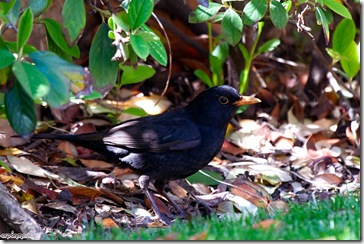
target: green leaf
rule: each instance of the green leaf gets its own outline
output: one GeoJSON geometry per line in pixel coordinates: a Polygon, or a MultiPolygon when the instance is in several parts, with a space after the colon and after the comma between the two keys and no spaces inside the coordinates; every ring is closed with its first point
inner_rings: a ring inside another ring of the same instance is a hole
{"type": "Polygon", "coordinates": [[[246,48],[243,44],[239,44],[238,47],[240,50],[245,60],[246,61],[250,59],[250,55],[246,48]]]}
{"type": "Polygon", "coordinates": [[[42,97],[48,94],[50,89],[50,85],[46,77],[33,65],[29,63],[20,61],[16,61],[12,68],[15,75],[17,79],[27,94],[34,100],[42,97]]]}
{"type": "Polygon", "coordinates": [[[29,56],[36,65],[38,67],[42,66],[46,67],[50,67],[52,69],[68,78],[71,81],[77,81],[82,80],[85,73],[83,67],[74,64],[66,61],[55,54],[51,52],[47,51],[37,51],[39,52],[34,52],[29,55],[29,56]]]}
{"type": "Polygon", "coordinates": [[[131,107],[129,108],[128,108],[122,111],[125,113],[126,113],[136,116],[140,117],[145,116],[146,116],[149,114],[145,112],[142,108],[136,107],[131,107]]]}
{"type": "Polygon", "coordinates": [[[77,45],[74,45],[71,49],[68,45],[62,33],[61,25],[52,19],[44,18],[40,20],[45,26],[47,32],[57,46],[63,50],[66,53],[74,57],[78,58],[80,57],[80,53],[79,49],[77,45]]]}
{"type": "Polygon", "coordinates": [[[333,47],[333,50],[339,53],[343,54],[350,45],[352,45],[352,41],[354,40],[356,33],[356,27],[354,21],[351,19],[343,19],[337,26],[334,32],[333,37],[332,43],[333,47]]]}
{"type": "Polygon", "coordinates": [[[17,82],[15,82],[13,87],[6,93],[4,102],[6,115],[8,119],[11,126],[17,134],[22,135],[27,135],[31,133],[35,130],[36,126],[36,115],[33,101],[17,82]]]}
{"type": "Polygon", "coordinates": [[[326,45],[328,44],[330,39],[330,35],[329,31],[328,22],[326,17],[325,10],[319,6],[316,9],[316,17],[318,24],[321,24],[322,26],[325,39],[326,45]]]}
{"type": "Polygon", "coordinates": [[[37,0],[35,1],[28,1],[30,9],[31,9],[34,15],[35,16],[39,16],[45,12],[48,8],[52,2],[52,0],[37,0]]]}
{"type": "Polygon", "coordinates": [[[50,89],[49,93],[45,96],[43,98],[48,104],[50,107],[55,108],[60,108],[64,105],[69,102],[70,96],[70,83],[68,79],[63,75],[56,71],[51,68],[53,67],[45,66],[39,66],[38,69],[47,79],[50,85],[50,89]]]}
{"type": "Polygon", "coordinates": [[[12,0],[9,2],[0,2],[0,10],[3,15],[7,15],[8,13],[13,7],[16,2],[16,0],[12,0]]]}
{"type": "MultiPolygon", "coordinates": [[[[85,79],[86,73],[82,67],[71,63],[64,60],[55,54],[51,52],[47,51],[40,51],[29,54],[30,59],[36,64],[36,68],[47,78],[50,84],[50,90],[48,94],[43,98],[48,102],[50,106],[58,108],[62,106],[69,101],[70,93],[70,88],[75,86],[78,88],[77,92],[81,89],[88,88],[85,79]]],[[[77,89],[73,88],[75,90],[77,89]]]]}
{"type": "Polygon", "coordinates": [[[273,51],[276,47],[280,45],[280,40],[278,38],[274,38],[272,39],[267,41],[261,45],[258,49],[258,51],[256,55],[258,55],[262,53],[267,52],[273,51]]]}
{"type": "Polygon", "coordinates": [[[27,8],[21,16],[19,22],[17,38],[17,50],[18,52],[22,49],[29,38],[32,31],[33,25],[33,14],[29,7],[27,8]]]}
{"type": "Polygon", "coordinates": [[[125,11],[122,11],[118,13],[112,15],[112,18],[116,24],[124,30],[124,31],[129,32],[130,30],[130,26],[129,22],[128,15],[125,11]]]}
{"type": "Polygon", "coordinates": [[[131,0],[128,7],[128,12],[129,22],[132,30],[135,30],[145,23],[150,17],[152,13],[154,5],[154,1],[152,0],[131,0]]]}
{"type": "Polygon", "coordinates": [[[167,53],[163,44],[161,41],[154,41],[152,42],[148,42],[149,47],[150,51],[150,55],[159,63],[164,66],[166,66],[168,62],[167,57],[167,53]]]}
{"type": "Polygon", "coordinates": [[[70,43],[74,43],[80,34],[86,23],[86,19],[85,4],[83,0],[66,0],[63,6],[61,14],[63,19],[63,24],[67,31],[70,43]]]}
{"type": "MultiPolygon", "coordinates": [[[[7,9],[4,11],[8,11],[6,17],[10,25],[15,26],[18,20],[18,17],[20,13],[21,7],[21,0],[12,0],[11,4],[8,5],[12,5],[10,9],[8,10],[7,9]]],[[[8,3],[3,3],[6,4],[8,3]]]]}
{"type": "MultiPolygon", "coordinates": [[[[37,51],[37,49],[35,47],[28,44],[24,44],[26,45],[23,48],[23,54],[26,55],[32,52],[37,51]]],[[[15,53],[17,52],[17,43],[15,42],[6,42],[6,45],[8,49],[15,53]]]]}
{"type": "Polygon", "coordinates": [[[50,33],[46,32],[48,48],[49,51],[53,52],[59,56],[60,57],[69,62],[73,62],[73,60],[72,56],[64,51],[57,45],[53,39],[49,34],[50,33]]]}
{"type": "Polygon", "coordinates": [[[9,51],[5,49],[0,49],[0,69],[1,69],[10,65],[15,61],[15,58],[13,54],[9,51]]]}
{"type": "Polygon", "coordinates": [[[225,13],[221,24],[222,32],[223,36],[227,39],[227,42],[231,45],[236,45],[241,39],[242,35],[243,23],[241,18],[240,17],[233,9],[229,8],[225,13]]]}
{"type": "MultiPolygon", "coordinates": [[[[13,75],[12,71],[11,70],[11,66],[6,66],[8,67],[0,68],[0,86],[4,86],[8,81],[9,77],[12,77],[13,75]]],[[[4,94],[0,92],[0,104],[2,104],[1,101],[1,95],[4,94]]],[[[0,115],[1,113],[1,105],[0,107],[0,115]]]]}
{"type": "Polygon", "coordinates": [[[218,13],[217,13],[213,19],[213,22],[217,23],[215,22],[221,22],[223,18],[224,14],[224,12],[220,12],[218,13]]]}
{"type": "Polygon", "coordinates": [[[208,7],[205,7],[201,5],[197,5],[199,6],[194,10],[193,10],[189,16],[188,21],[191,23],[200,23],[205,22],[211,19],[216,15],[223,5],[214,2],[210,2],[208,7]]]}
{"type": "Polygon", "coordinates": [[[282,2],[282,4],[285,9],[287,13],[289,12],[292,6],[292,1],[291,0],[287,0],[289,1],[282,2]]]}
{"type": "Polygon", "coordinates": [[[243,10],[243,23],[247,25],[251,25],[256,22],[257,22],[263,18],[266,12],[268,7],[267,0],[251,0],[251,1],[247,3],[243,10]]]}
{"type": "Polygon", "coordinates": [[[0,167],[3,167],[8,173],[12,173],[12,171],[8,165],[2,160],[0,160],[0,167]]]}
{"type": "Polygon", "coordinates": [[[345,57],[344,56],[337,52],[332,49],[328,48],[326,48],[327,53],[328,53],[333,60],[333,63],[335,63],[341,59],[345,57]]]}
{"type": "Polygon", "coordinates": [[[285,27],[288,21],[288,15],[285,9],[282,4],[276,0],[272,0],[270,3],[270,18],[272,22],[275,27],[281,30],[282,29],[285,27]]]}
{"type": "MultiPolygon", "coordinates": [[[[167,53],[165,48],[161,40],[159,38],[159,40],[148,42],[149,50],[150,50],[150,54],[155,60],[161,64],[161,65],[166,66],[168,62],[167,57],[167,53]]],[[[151,32],[155,34],[148,26],[144,25],[143,24],[141,29],[144,31],[151,32]]]]}
{"type": "Polygon", "coordinates": [[[137,56],[144,60],[146,60],[146,59],[150,52],[149,53],[149,49],[148,42],[146,41],[140,36],[135,35],[131,34],[130,37],[130,43],[137,56]]]}
{"type": "Polygon", "coordinates": [[[160,39],[154,32],[142,31],[138,31],[134,34],[141,37],[146,41],[148,42],[160,40],[160,39]]]}
{"type": "Polygon", "coordinates": [[[109,39],[107,35],[109,28],[106,23],[102,23],[99,28],[92,42],[90,50],[89,65],[90,71],[95,81],[95,86],[99,89],[106,89],[112,87],[115,83],[117,78],[118,72],[118,63],[112,60],[113,57],[117,49],[112,45],[112,40],[109,39]]]}
{"type": "Polygon", "coordinates": [[[212,52],[211,55],[217,58],[222,62],[225,62],[228,57],[229,53],[229,46],[228,44],[224,42],[216,46],[212,52]]]}
{"type": "Polygon", "coordinates": [[[213,84],[210,77],[202,70],[200,69],[198,69],[194,71],[194,73],[196,76],[198,78],[209,87],[213,87],[213,84]]]}
{"type": "Polygon", "coordinates": [[[355,41],[351,41],[344,54],[346,58],[342,58],[340,61],[342,67],[345,73],[351,78],[352,78],[359,72],[360,68],[360,61],[357,49],[357,43],[356,45],[355,41]]]}
{"type": "Polygon", "coordinates": [[[345,18],[350,19],[352,19],[352,17],[350,13],[347,8],[343,7],[345,6],[339,2],[335,0],[323,0],[324,4],[331,9],[331,10],[345,18]]]}
{"type": "Polygon", "coordinates": [[[120,67],[123,71],[121,78],[121,85],[124,85],[137,83],[145,80],[152,77],[156,72],[152,67],[144,65],[138,65],[136,69],[135,69],[131,66],[120,66],[120,67]]]}
{"type": "Polygon", "coordinates": [[[214,178],[221,181],[224,178],[218,173],[213,171],[205,170],[200,170],[205,173],[205,174],[204,174],[199,171],[192,175],[186,178],[190,183],[191,184],[197,183],[201,183],[206,185],[210,185],[212,186],[220,184],[219,182],[205,175],[206,174],[209,175],[214,178]]]}

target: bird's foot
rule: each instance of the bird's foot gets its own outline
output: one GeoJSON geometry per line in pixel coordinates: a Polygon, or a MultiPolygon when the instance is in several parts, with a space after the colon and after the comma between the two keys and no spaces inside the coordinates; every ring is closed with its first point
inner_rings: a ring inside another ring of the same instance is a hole
{"type": "Polygon", "coordinates": [[[156,212],[156,215],[159,221],[168,226],[172,224],[172,222],[169,218],[162,214],[157,214],[156,212]]]}

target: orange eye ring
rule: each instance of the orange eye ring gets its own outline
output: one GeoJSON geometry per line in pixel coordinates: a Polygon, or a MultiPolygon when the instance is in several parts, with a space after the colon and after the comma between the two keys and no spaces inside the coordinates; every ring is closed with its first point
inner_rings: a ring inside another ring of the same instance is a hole
{"type": "Polygon", "coordinates": [[[225,104],[229,103],[229,99],[228,98],[224,96],[220,96],[219,99],[220,104],[226,105],[225,104]]]}

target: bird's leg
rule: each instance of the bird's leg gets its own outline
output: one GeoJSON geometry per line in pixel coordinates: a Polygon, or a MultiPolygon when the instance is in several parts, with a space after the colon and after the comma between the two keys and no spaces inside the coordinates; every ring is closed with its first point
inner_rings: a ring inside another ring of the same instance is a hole
{"type": "Polygon", "coordinates": [[[146,175],[141,175],[139,178],[139,182],[140,186],[149,200],[155,213],[161,221],[168,225],[172,224],[171,223],[171,221],[162,214],[159,209],[155,201],[148,188],[150,181],[150,177],[146,175]]]}
{"type": "Polygon", "coordinates": [[[186,218],[187,216],[185,212],[181,209],[179,205],[177,205],[175,201],[171,198],[169,196],[164,190],[166,182],[165,180],[155,180],[154,185],[157,191],[167,199],[173,206],[178,213],[181,217],[186,218]]]}

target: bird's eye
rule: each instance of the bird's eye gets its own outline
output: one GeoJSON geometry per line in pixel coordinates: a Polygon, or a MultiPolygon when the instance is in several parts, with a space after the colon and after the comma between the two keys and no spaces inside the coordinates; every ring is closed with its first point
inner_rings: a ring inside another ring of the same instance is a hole
{"type": "Polygon", "coordinates": [[[228,98],[224,96],[220,96],[219,99],[220,104],[224,104],[223,105],[228,103],[229,101],[229,99],[228,98]]]}

